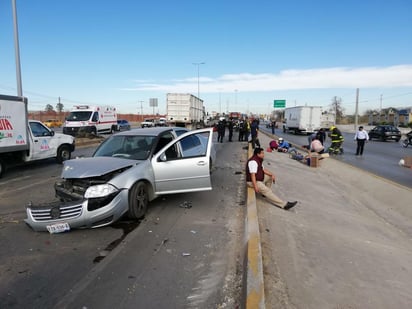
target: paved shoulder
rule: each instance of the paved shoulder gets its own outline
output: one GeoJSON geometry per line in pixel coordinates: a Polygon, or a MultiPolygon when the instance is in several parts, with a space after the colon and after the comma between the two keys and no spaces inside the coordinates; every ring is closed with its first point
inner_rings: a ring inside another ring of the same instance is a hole
{"type": "MultiPolygon", "coordinates": [[[[257,198],[257,204],[262,243],[266,304],[267,308],[303,308],[357,307],[368,308],[409,308],[412,302],[409,291],[412,281],[412,262],[410,258],[412,233],[412,209],[410,205],[411,190],[333,159],[323,159],[320,168],[311,168],[292,159],[285,153],[267,153],[264,163],[277,175],[277,182],[273,189],[281,198],[299,200],[298,205],[290,211],[285,211],[271,205],[261,198],[257,198]]],[[[261,136],[262,145],[268,144],[270,138],[261,136]]]]}

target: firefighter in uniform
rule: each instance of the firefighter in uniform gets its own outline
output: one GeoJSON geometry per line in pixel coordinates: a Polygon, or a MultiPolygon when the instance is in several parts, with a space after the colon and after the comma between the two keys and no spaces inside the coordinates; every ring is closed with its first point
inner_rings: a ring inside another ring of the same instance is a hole
{"type": "Polygon", "coordinates": [[[329,153],[338,154],[343,154],[343,149],[342,145],[343,145],[344,138],[342,134],[339,129],[334,126],[331,126],[330,128],[330,132],[329,136],[331,139],[331,145],[329,148],[329,153]]]}

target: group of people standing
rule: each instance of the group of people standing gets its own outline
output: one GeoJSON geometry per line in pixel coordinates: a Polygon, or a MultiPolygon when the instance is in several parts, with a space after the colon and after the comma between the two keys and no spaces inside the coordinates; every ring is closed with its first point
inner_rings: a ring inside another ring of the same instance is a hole
{"type": "MultiPolygon", "coordinates": [[[[260,147],[260,142],[258,137],[259,125],[259,119],[253,119],[252,121],[248,121],[248,119],[243,119],[237,122],[239,135],[238,136],[238,141],[248,141],[252,143],[252,148],[260,147]]],[[[227,127],[229,134],[228,139],[229,143],[233,141],[233,132],[235,125],[234,119],[225,120],[227,119],[220,119],[217,125],[217,131],[218,135],[217,140],[219,143],[223,143],[224,138],[227,127]]]]}

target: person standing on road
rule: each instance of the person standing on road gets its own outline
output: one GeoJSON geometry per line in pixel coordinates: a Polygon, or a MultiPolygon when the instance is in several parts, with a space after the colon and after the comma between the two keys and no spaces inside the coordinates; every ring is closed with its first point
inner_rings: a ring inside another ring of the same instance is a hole
{"type": "Polygon", "coordinates": [[[223,139],[225,134],[226,125],[225,120],[220,120],[218,124],[217,130],[218,132],[218,142],[223,143],[223,139]]]}
{"type": "Polygon", "coordinates": [[[250,126],[251,140],[253,150],[256,146],[259,147],[260,147],[260,143],[258,139],[258,135],[259,127],[258,122],[255,118],[250,126]]]}
{"type": "Polygon", "coordinates": [[[271,127],[272,135],[276,134],[275,133],[276,122],[274,119],[271,124],[271,127]]]}
{"type": "Polygon", "coordinates": [[[324,144],[325,139],[326,141],[326,134],[323,128],[320,128],[318,132],[316,134],[316,138],[320,141],[323,146],[324,144]]]}
{"type": "Polygon", "coordinates": [[[246,167],[246,178],[248,187],[253,188],[256,193],[260,194],[268,199],[272,203],[276,206],[282,208],[286,210],[290,209],[296,205],[298,201],[290,202],[286,202],[282,200],[274,194],[271,188],[273,182],[275,184],[275,175],[269,171],[263,168],[263,161],[265,153],[263,148],[258,147],[254,149],[253,155],[248,161],[246,167]]]}
{"type": "Polygon", "coordinates": [[[240,119],[239,126],[239,132],[238,141],[244,141],[245,137],[245,123],[243,119],[241,121],[240,119]]]}
{"type": "Polygon", "coordinates": [[[358,131],[355,133],[354,140],[358,142],[357,143],[356,156],[363,155],[364,146],[365,144],[369,139],[368,133],[363,129],[363,126],[360,126],[358,131]]]}
{"type": "Polygon", "coordinates": [[[250,122],[248,118],[246,118],[245,123],[245,141],[251,141],[250,136],[251,126],[250,122]]]}
{"type": "Polygon", "coordinates": [[[329,152],[335,154],[343,154],[343,147],[342,147],[344,140],[344,138],[341,132],[337,127],[333,126],[331,126],[329,135],[331,139],[331,145],[329,148],[329,152]]]}
{"type": "Polygon", "coordinates": [[[229,119],[228,128],[229,132],[229,136],[228,138],[229,142],[232,142],[233,134],[233,119],[231,118],[229,119]]]}

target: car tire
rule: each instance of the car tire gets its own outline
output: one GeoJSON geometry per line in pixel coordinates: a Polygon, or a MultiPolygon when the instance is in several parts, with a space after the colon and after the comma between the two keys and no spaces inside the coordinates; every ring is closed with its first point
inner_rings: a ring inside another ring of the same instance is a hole
{"type": "Polygon", "coordinates": [[[61,163],[67,160],[70,160],[71,156],[71,154],[69,146],[65,145],[64,145],[60,147],[57,152],[57,156],[56,158],[58,163],[61,163]]]}
{"type": "Polygon", "coordinates": [[[94,136],[97,136],[97,131],[96,127],[93,127],[91,130],[90,134],[94,136]]]}
{"type": "Polygon", "coordinates": [[[5,172],[6,168],[6,166],[4,162],[2,162],[4,161],[0,159],[0,178],[2,177],[5,172]]]}
{"type": "Polygon", "coordinates": [[[133,219],[140,219],[145,216],[147,209],[149,200],[148,197],[148,192],[146,184],[142,181],[135,183],[130,191],[129,198],[129,217],[133,219]]]}

